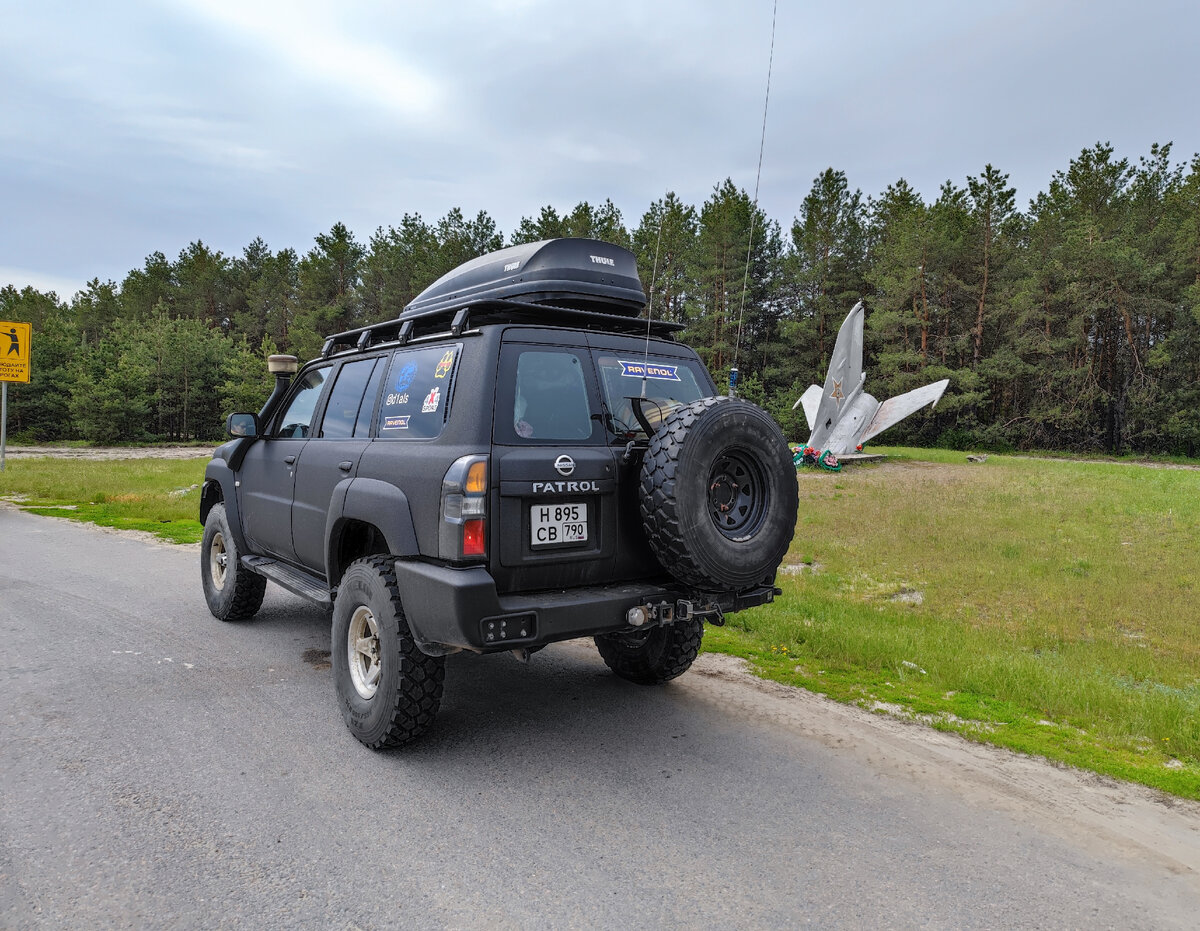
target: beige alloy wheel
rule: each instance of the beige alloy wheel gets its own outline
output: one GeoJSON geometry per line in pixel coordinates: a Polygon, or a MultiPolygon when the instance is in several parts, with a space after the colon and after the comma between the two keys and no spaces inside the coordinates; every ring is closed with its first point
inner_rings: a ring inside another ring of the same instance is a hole
{"type": "Polygon", "coordinates": [[[215,589],[220,590],[224,588],[227,573],[228,557],[223,534],[217,531],[212,538],[209,550],[209,567],[212,583],[215,589]]]}
{"type": "Polygon", "coordinates": [[[354,688],[362,699],[371,699],[377,691],[381,677],[380,646],[377,620],[369,607],[360,604],[354,611],[348,626],[347,637],[347,649],[350,675],[354,688]]]}

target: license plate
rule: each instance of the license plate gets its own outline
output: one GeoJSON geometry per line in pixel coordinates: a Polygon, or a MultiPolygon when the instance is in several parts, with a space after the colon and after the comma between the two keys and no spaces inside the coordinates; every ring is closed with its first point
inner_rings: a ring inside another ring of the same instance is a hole
{"type": "Polygon", "coordinates": [[[588,506],[586,502],[572,503],[533,504],[530,509],[531,547],[538,547],[586,542],[588,538],[588,506]]]}

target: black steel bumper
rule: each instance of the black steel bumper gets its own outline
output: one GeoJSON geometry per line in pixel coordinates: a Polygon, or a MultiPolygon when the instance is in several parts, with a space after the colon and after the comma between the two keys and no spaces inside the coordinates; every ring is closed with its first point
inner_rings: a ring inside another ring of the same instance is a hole
{"type": "Polygon", "coordinates": [[[491,652],[536,647],[562,640],[633,629],[629,615],[630,609],[647,609],[641,626],[668,623],[680,617],[701,616],[714,621],[727,614],[772,601],[779,590],[767,585],[746,592],[716,595],[689,591],[668,580],[649,580],[572,588],[567,590],[499,595],[491,575],[483,567],[457,568],[407,560],[396,561],[396,574],[406,617],[417,645],[430,656],[460,651],[491,652]]]}

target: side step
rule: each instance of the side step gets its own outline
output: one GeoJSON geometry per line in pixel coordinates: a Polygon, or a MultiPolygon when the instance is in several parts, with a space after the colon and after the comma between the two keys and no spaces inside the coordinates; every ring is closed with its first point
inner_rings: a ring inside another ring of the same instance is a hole
{"type": "Polygon", "coordinates": [[[320,604],[327,605],[332,604],[329,588],[322,579],[282,562],[266,557],[254,555],[241,557],[241,563],[252,571],[263,576],[295,594],[320,604]]]}

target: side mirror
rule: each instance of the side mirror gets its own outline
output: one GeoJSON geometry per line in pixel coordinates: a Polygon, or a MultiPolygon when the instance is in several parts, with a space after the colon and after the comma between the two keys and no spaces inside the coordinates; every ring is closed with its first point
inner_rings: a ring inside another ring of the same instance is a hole
{"type": "Polygon", "coordinates": [[[227,418],[226,429],[228,434],[232,437],[257,437],[260,431],[257,413],[233,413],[227,418]]]}

